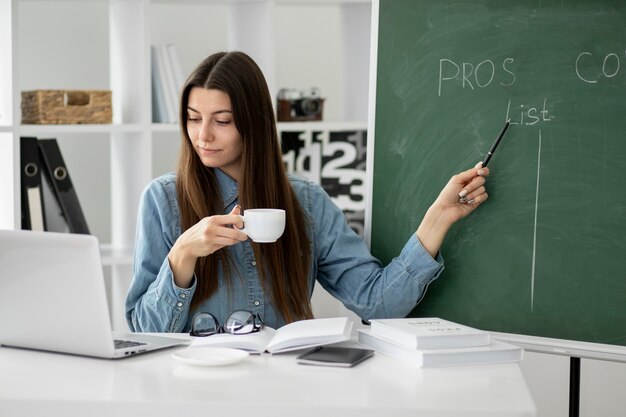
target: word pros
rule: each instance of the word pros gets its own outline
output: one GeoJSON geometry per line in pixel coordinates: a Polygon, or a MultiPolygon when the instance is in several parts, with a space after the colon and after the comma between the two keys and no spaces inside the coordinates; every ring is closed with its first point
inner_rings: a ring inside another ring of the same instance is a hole
{"type": "Polygon", "coordinates": [[[441,96],[444,82],[461,82],[461,87],[473,89],[478,88],[484,88],[493,83],[497,74],[502,76],[498,83],[503,86],[509,86],[516,82],[516,78],[515,73],[509,68],[514,62],[514,58],[505,58],[497,68],[493,60],[484,60],[475,65],[469,62],[463,62],[459,64],[449,59],[442,58],[439,62],[438,96],[441,96]]]}

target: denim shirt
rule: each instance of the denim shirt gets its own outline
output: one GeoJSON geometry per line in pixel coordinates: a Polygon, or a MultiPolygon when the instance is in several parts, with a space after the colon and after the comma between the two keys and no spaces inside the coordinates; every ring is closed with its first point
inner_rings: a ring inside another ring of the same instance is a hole
{"type": "MultiPolygon", "coordinates": [[[[250,240],[238,243],[228,248],[236,268],[231,268],[231,285],[226,285],[220,271],[218,290],[194,309],[189,308],[197,286],[195,276],[189,289],[176,287],[167,255],[181,233],[175,174],[167,174],[153,180],[143,192],[139,208],[132,281],[126,298],[126,317],[131,330],[145,332],[189,332],[193,315],[199,311],[211,312],[222,323],[230,312],[240,309],[249,310],[260,315],[268,326],[278,328],[285,324],[285,320],[272,304],[270,294],[266,294],[260,281],[250,240]]],[[[430,282],[437,278],[443,269],[443,262],[439,254],[436,261],[423,247],[413,232],[399,255],[385,267],[371,255],[365,243],[348,225],[343,213],[318,184],[306,179],[290,176],[289,180],[306,215],[312,252],[308,284],[311,297],[316,279],[332,295],[363,319],[405,317],[420,300],[430,282]]],[[[238,193],[237,182],[216,168],[225,215],[237,204],[238,193]]]]}

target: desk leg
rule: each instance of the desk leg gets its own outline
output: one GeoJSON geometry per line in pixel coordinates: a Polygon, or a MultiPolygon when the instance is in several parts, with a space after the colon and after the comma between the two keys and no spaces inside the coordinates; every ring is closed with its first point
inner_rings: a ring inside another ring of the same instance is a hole
{"type": "Polygon", "coordinates": [[[570,357],[570,379],[569,402],[569,417],[579,417],[580,395],[580,377],[581,359],[578,357],[570,357]]]}

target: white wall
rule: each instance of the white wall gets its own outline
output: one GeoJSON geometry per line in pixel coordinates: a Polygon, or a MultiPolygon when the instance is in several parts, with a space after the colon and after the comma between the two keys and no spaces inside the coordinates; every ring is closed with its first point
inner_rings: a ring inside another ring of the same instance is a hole
{"type": "MultiPolygon", "coordinates": [[[[18,48],[21,90],[50,88],[69,89],[109,89],[108,56],[108,15],[106,2],[54,1],[29,1],[19,3],[20,27],[18,48]]],[[[299,87],[319,86],[328,98],[326,110],[329,121],[342,118],[349,103],[333,100],[332,92],[342,88],[340,28],[341,14],[338,6],[326,5],[319,7],[289,7],[282,9],[276,22],[276,32],[282,34],[277,41],[276,52],[277,87],[299,87]]],[[[155,43],[177,43],[184,72],[189,72],[201,58],[215,51],[227,49],[227,5],[158,5],[151,17],[151,36],[155,43]]],[[[106,136],[91,135],[87,139],[75,134],[59,137],[64,156],[92,232],[103,242],[110,242],[110,176],[108,140],[106,136]]],[[[622,363],[582,360],[581,417],[626,416],[626,397],[623,393],[626,386],[626,364],[622,363]]],[[[521,366],[541,417],[564,417],[568,415],[568,358],[528,352],[521,366]]],[[[174,169],[179,138],[167,133],[155,134],[153,162],[155,175],[174,169]]],[[[329,300],[322,299],[329,315],[341,310],[329,300]]]]}

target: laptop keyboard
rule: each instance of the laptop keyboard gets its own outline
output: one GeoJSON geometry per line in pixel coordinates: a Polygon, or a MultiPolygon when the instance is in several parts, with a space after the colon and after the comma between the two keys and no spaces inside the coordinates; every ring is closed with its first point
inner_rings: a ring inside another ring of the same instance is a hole
{"type": "Polygon", "coordinates": [[[123,340],[114,340],[115,345],[115,349],[119,349],[137,346],[146,345],[146,343],[140,342],[131,341],[123,340]]]}

